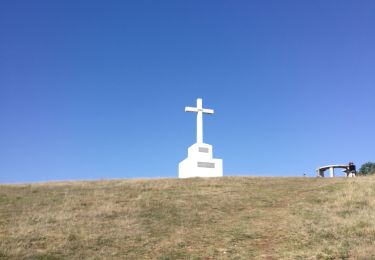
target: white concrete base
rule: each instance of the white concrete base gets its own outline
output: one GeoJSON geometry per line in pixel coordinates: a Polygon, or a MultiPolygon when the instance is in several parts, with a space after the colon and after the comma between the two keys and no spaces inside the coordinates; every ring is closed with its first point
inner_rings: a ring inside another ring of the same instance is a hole
{"type": "Polygon", "coordinates": [[[213,158],[212,154],[212,146],[208,144],[202,143],[196,143],[188,148],[188,157],[184,160],[179,163],[179,178],[202,177],[223,177],[223,164],[222,159],[217,159],[213,158]]]}

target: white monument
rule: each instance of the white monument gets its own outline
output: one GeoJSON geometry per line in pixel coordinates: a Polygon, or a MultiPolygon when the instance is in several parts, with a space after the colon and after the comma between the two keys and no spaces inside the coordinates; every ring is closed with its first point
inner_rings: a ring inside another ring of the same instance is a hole
{"type": "Polygon", "coordinates": [[[209,109],[204,109],[202,106],[202,99],[198,98],[197,101],[197,108],[189,107],[185,107],[185,112],[197,112],[197,142],[188,148],[188,157],[184,160],[179,163],[179,178],[200,177],[219,177],[223,176],[223,168],[221,159],[214,159],[213,156],[212,145],[207,144],[203,143],[203,113],[208,114],[213,114],[215,110],[209,109]]]}

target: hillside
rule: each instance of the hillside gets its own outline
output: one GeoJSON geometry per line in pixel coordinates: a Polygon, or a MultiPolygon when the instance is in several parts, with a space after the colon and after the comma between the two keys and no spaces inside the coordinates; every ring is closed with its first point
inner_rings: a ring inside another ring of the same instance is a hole
{"type": "Polygon", "coordinates": [[[0,258],[29,259],[161,259],[345,259],[370,259],[375,257],[375,177],[365,177],[353,179],[280,178],[225,177],[212,179],[192,179],[120,180],[84,182],[68,182],[22,185],[0,185],[0,258]]]}

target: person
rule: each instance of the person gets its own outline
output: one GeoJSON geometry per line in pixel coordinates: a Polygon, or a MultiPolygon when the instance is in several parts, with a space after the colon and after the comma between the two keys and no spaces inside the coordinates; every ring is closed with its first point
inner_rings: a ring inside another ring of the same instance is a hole
{"type": "Polygon", "coordinates": [[[353,175],[355,176],[357,172],[356,171],[356,167],[354,163],[353,162],[349,162],[348,168],[349,174],[353,175]]]}

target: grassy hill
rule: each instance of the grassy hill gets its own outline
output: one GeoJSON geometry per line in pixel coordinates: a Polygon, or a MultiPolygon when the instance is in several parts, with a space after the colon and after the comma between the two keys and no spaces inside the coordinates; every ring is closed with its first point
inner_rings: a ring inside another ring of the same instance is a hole
{"type": "Polygon", "coordinates": [[[0,185],[0,258],[25,259],[194,259],[375,259],[375,177],[365,177],[353,179],[275,178],[226,177],[207,179],[112,180],[108,181],[47,183],[24,185],[0,185]]]}

